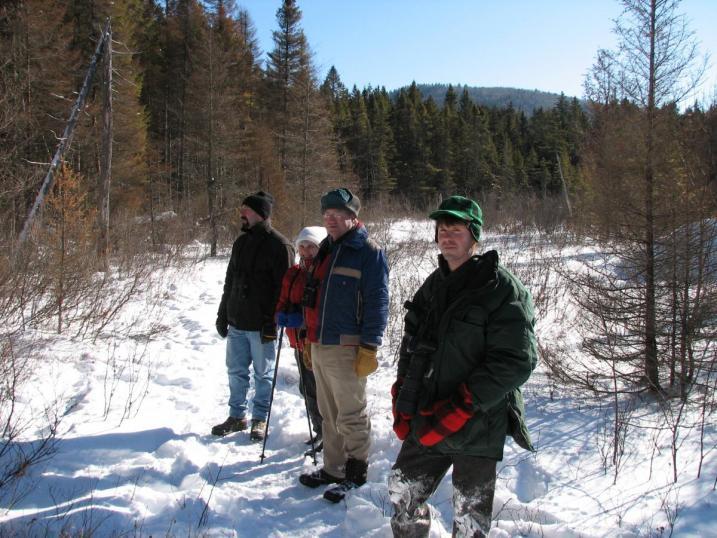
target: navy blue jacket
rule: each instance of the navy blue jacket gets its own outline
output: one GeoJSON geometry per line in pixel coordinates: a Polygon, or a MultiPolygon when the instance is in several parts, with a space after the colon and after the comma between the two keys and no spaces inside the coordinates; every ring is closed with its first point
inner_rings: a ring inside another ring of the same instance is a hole
{"type": "Polygon", "coordinates": [[[355,345],[364,344],[379,346],[387,323],[389,299],[388,294],[388,268],[383,251],[368,236],[368,232],[362,223],[334,242],[330,236],[321,243],[320,250],[328,251],[314,274],[320,280],[315,309],[305,309],[305,314],[309,341],[327,345],[355,345]]]}

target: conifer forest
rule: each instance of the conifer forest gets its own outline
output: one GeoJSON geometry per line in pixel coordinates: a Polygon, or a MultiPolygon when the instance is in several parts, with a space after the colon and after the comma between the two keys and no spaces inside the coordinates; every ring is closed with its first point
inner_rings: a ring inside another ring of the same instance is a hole
{"type": "MultiPolygon", "coordinates": [[[[293,229],[313,219],[317,197],[331,185],[344,184],[357,189],[367,201],[393,201],[422,205],[445,193],[524,194],[545,199],[562,191],[560,169],[571,190],[581,186],[581,145],[589,126],[587,110],[577,99],[561,96],[552,109],[539,109],[529,116],[511,107],[489,108],[473,103],[467,91],[448,88],[443,99],[425,98],[411,81],[392,98],[384,87],[348,88],[341,82],[340,66],[319,74],[312,63],[309,42],[301,27],[301,12],[296,2],[284,2],[277,13],[274,46],[262,63],[250,12],[238,10],[233,1],[135,0],[116,2],[93,0],[60,2],[6,1],[0,15],[2,66],[2,145],[1,154],[3,234],[8,241],[18,233],[44,176],[107,17],[112,19],[113,120],[110,207],[113,222],[143,215],[153,220],[169,211],[195,226],[182,233],[206,237],[212,226],[225,227],[234,218],[237,204],[246,193],[263,187],[276,195],[279,218],[293,229]]],[[[87,211],[96,203],[102,156],[103,71],[99,68],[63,163],[74,174],[87,211]]]]}

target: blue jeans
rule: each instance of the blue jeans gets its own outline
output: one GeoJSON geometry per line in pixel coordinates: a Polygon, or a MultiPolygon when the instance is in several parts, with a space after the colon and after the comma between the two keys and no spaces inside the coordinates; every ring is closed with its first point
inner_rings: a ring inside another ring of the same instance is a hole
{"type": "Polygon", "coordinates": [[[226,361],[230,393],[229,404],[229,415],[238,418],[245,418],[247,411],[247,395],[250,385],[249,366],[253,364],[255,390],[252,405],[252,419],[265,421],[268,413],[272,387],[273,373],[275,358],[276,340],[262,344],[259,331],[245,331],[236,329],[230,325],[228,331],[226,353],[226,361]]]}

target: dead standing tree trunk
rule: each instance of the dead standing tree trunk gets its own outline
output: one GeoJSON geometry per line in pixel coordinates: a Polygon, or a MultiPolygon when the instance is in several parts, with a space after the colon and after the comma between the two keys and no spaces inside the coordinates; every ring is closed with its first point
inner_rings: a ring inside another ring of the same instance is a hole
{"type": "Polygon", "coordinates": [[[215,88],[214,65],[213,29],[209,30],[209,91],[208,93],[209,101],[207,172],[207,189],[210,235],[210,256],[215,257],[217,253],[218,234],[217,230],[215,202],[216,200],[216,184],[214,174],[214,98],[215,88]]]}
{"type": "Polygon", "coordinates": [[[19,237],[19,247],[24,244],[37,214],[42,207],[46,197],[54,183],[54,173],[62,161],[65,151],[69,148],[77,121],[92,83],[99,60],[103,53],[110,27],[110,20],[108,19],[89,66],[82,86],[59,143],[49,169],[33,205],[25,221],[19,237]]]}
{"type": "Polygon", "coordinates": [[[645,379],[648,387],[653,391],[658,392],[660,388],[657,346],[655,268],[655,224],[654,205],[655,187],[654,183],[655,119],[655,93],[656,75],[655,68],[656,12],[656,0],[650,0],[649,25],[649,68],[648,85],[645,178],[645,322],[645,379]]]}
{"type": "MultiPolygon", "coordinates": [[[[619,109],[626,111],[632,106],[635,112],[624,116],[637,118],[633,149],[625,154],[624,159],[639,159],[639,171],[635,176],[640,186],[627,176],[613,178],[617,186],[624,189],[630,199],[614,220],[626,223],[619,232],[626,243],[623,250],[640,252],[634,268],[642,300],[639,313],[642,354],[642,380],[647,388],[654,393],[662,393],[659,376],[661,368],[659,330],[662,321],[658,309],[660,271],[666,262],[659,259],[659,239],[669,228],[664,209],[667,190],[673,187],[665,180],[672,173],[663,146],[672,142],[664,133],[670,106],[675,106],[695,89],[705,68],[697,64],[697,43],[683,16],[677,13],[680,0],[621,0],[624,10],[614,25],[619,44],[615,51],[599,51],[598,59],[586,81],[588,96],[595,104],[606,98],[615,101],[597,109],[607,112],[619,109]]],[[[627,128],[620,118],[616,117],[615,129],[627,128]]]]}
{"type": "Polygon", "coordinates": [[[103,88],[102,141],[101,158],[97,208],[98,206],[98,230],[97,253],[105,271],[108,269],[109,235],[110,193],[112,154],[112,133],[113,127],[112,104],[112,34],[110,21],[108,20],[105,31],[106,44],[104,48],[104,62],[105,74],[103,88]]]}

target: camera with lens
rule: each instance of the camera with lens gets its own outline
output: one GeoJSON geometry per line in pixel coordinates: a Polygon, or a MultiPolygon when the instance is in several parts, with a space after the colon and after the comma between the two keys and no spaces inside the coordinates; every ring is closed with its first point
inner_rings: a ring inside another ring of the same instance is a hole
{"type": "Polygon", "coordinates": [[[301,306],[308,308],[314,308],[316,305],[316,300],[320,284],[320,280],[310,277],[305,284],[301,300],[301,306]]]}
{"type": "Polygon", "coordinates": [[[420,393],[423,385],[424,378],[428,378],[432,373],[432,369],[428,369],[431,362],[431,356],[436,349],[435,346],[420,341],[412,352],[412,356],[396,401],[396,411],[409,416],[414,416],[417,412],[420,393]]]}

